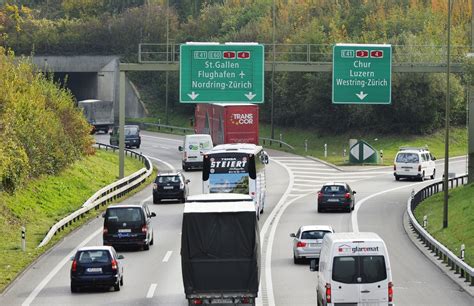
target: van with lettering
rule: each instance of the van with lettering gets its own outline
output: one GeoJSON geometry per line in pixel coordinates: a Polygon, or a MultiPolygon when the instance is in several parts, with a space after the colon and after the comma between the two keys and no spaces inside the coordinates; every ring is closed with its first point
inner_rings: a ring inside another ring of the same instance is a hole
{"type": "Polygon", "coordinates": [[[182,159],[182,168],[185,172],[190,169],[202,169],[203,163],[203,155],[209,151],[213,148],[213,142],[211,136],[207,134],[192,134],[190,135],[185,135],[184,138],[183,145],[178,147],[179,151],[183,152],[182,159]]]}
{"type": "Polygon", "coordinates": [[[240,104],[229,104],[219,103],[203,104],[196,104],[194,126],[195,133],[210,134],[212,138],[214,145],[222,144],[241,143],[259,144],[259,110],[258,105],[248,103],[240,104]]]}
{"type": "Polygon", "coordinates": [[[393,288],[391,268],[387,248],[381,237],[375,233],[370,232],[329,233],[324,236],[320,254],[319,267],[313,259],[310,266],[311,271],[318,271],[317,292],[317,305],[393,305],[393,288]]]}

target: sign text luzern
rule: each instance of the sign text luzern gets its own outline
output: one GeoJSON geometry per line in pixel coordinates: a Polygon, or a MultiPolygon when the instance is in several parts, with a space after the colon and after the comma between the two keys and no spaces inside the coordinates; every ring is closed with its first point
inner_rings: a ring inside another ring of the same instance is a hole
{"type": "Polygon", "coordinates": [[[332,96],[332,102],[336,104],[391,104],[391,77],[392,55],[391,45],[363,44],[336,44],[333,49],[333,63],[332,96]]]}
{"type": "Polygon", "coordinates": [[[189,43],[180,45],[180,103],[214,103],[218,102],[229,103],[264,103],[264,45],[253,43],[234,44],[189,43]]]}

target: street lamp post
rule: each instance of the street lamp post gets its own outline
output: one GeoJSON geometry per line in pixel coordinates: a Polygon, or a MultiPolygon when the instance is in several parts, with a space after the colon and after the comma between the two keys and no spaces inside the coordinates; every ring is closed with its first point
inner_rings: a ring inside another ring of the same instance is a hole
{"type": "Polygon", "coordinates": [[[272,11],[272,67],[271,88],[271,139],[274,139],[274,84],[275,64],[275,15],[276,11],[275,6],[275,0],[273,0],[272,11]]]}

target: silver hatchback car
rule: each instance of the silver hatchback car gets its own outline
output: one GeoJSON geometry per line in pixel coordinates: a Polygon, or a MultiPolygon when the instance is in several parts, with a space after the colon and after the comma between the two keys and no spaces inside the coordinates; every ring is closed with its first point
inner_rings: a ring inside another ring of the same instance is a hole
{"type": "Polygon", "coordinates": [[[323,225],[308,225],[304,226],[301,226],[296,234],[291,232],[290,237],[293,237],[293,253],[294,263],[296,264],[300,263],[303,259],[308,258],[314,258],[319,259],[323,238],[325,234],[335,232],[331,226],[323,225]]]}

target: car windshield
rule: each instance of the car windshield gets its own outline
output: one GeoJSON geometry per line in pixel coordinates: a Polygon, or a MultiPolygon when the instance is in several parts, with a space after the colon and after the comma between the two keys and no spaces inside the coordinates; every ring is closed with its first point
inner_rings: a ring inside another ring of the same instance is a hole
{"type": "Polygon", "coordinates": [[[397,156],[396,162],[409,163],[418,163],[419,161],[419,159],[418,154],[414,153],[399,153],[397,156]]]}
{"type": "Polygon", "coordinates": [[[83,264],[90,263],[106,263],[110,262],[110,255],[108,251],[104,250],[90,250],[86,251],[81,251],[79,254],[78,258],[78,262],[83,264]]]}
{"type": "Polygon", "coordinates": [[[323,193],[341,194],[343,194],[345,193],[345,189],[344,186],[338,185],[332,185],[328,186],[324,186],[323,189],[323,193]]]}
{"type": "Polygon", "coordinates": [[[177,183],[181,180],[179,180],[179,176],[159,176],[158,179],[158,183],[177,183]]]}
{"type": "Polygon", "coordinates": [[[107,210],[107,218],[109,221],[124,222],[135,222],[142,221],[143,217],[143,216],[140,209],[138,208],[113,208],[107,210]]]}
{"type": "Polygon", "coordinates": [[[323,239],[323,238],[326,233],[330,233],[330,231],[329,231],[312,230],[308,231],[304,231],[301,235],[301,239],[323,239]]]}

